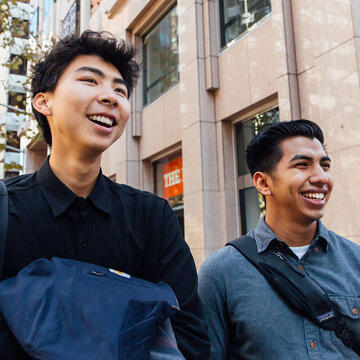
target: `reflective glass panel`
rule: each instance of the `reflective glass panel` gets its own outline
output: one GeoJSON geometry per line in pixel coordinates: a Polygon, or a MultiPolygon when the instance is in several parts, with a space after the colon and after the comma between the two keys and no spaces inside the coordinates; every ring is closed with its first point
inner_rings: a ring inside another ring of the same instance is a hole
{"type": "Polygon", "coordinates": [[[144,104],[148,104],[154,100],[179,81],[178,61],[178,45],[177,22],[176,6],[143,38],[144,75],[144,104]]]}
{"type": "Polygon", "coordinates": [[[254,25],[266,15],[271,12],[271,0],[220,0],[220,5],[221,23],[222,27],[221,31],[222,39],[222,46],[224,46],[254,25]]]}
{"type": "Polygon", "coordinates": [[[241,218],[241,225],[242,235],[255,228],[259,220],[259,218],[265,214],[265,199],[263,195],[257,192],[255,187],[239,190],[239,195],[241,207],[240,206],[241,218]]]}
{"type": "Polygon", "coordinates": [[[279,111],[278,107],[273,109],[257,115],[254,117],[244,122],[238,124],[235,129],[236,135],[237,158],[238,162],[238,176],[244,175],[250,173],[246,163],[245,154],[246,147],[254,136],[256,134],[260,131],[265,128],[269,125],[275,122],[279,121],[279,111]]]}

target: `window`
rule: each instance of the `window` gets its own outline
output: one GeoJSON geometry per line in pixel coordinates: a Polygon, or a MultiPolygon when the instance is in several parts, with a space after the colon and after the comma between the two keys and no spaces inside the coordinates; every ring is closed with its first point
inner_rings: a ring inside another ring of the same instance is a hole
{"type": "Polygon", "coordinates": [[[33,37],[34,37],[38,36],[39,28],[39,8],[38,6],[34,12],[32,12],[30,22],[30,32],[33,37]]]}
{"type": "Polygon", "coordinates": [[[181,153],[177,153],[170,156],[168,156],[159,160],[154,163],[154,190],[157,195],[166,199],[177,217],[184,236],[184,210],[183,187],[182,160],[181,153]]]}
{"type": "Polygon", "coordinates": [[[79,0],[75,0],[70,7],[62,22],[62,37],[65,37],[72,34],[79,34],[80,32],[80,2],[79,0]]]}
{"type": "Polygon", "coordinates": [[[265,198],[252,186],[252,182],[250,176],[250,172],[246,164],[245,155],[246,147],[254,136],[269,125],[275,122],[279,121],[279,108],[275,108],[259,114],[243,122],[237,123],[235,127],[236,155],[237,161],[237,184],[240,208],[241,232],[244,235],[250,230],[256,227],[259,217],[265,214],[265,206],[266,208],[265,198]]]}
{"type": "Polygon", "coordinates": [[[27,61],[24,57],[19,55],[11,54],[10,61],[10,73],[13,74],[22,75],[26,75],[27,67],[27,61]]]}
{"type": "Polygon", "coordinates": [[[13,35],[16,37],[26,39],[30,38],[29,37],[29,21],[21,19],[15,18],[13,18],[12,22],[12,26],[14,30],[14,31],[13,35]]]}
{"type": "Polygon", "coordinates": [[[144,103],[145,105],[150,103],[179,81],[179,76],[178,65],[179,61],[178,56],[177,12],[175,6],[143,39],[144,76],[144,103]]]}
{"type": "MultiPolygon", "coordinates": [[[[25,110],[26,106],[25,101],[25,94],[13,92],[10,92],[8,98],[8,106],[9,104],[12,108],[8,108],[8,111],[11,112],[17,112],[14,108],[18,108],[18,109],[25,110]]],[[[22,111],[19,112],[22,113],[22,111]]]]}
{"type": "Polygon", "coordinates": [[[7,151],[14,152],[18,152],[17,149],[20,149],[20,139],[18,136],[16,131],[7,131],[6,146],[7,144],[7,151]]]}
{"type": "Polygon", "coordinates": [[[220,10],[221,32],[221,46],[224,46],[246,31],[269,13],[271,12],[271,0],[220,0],[220,10]]]}
{"type": "Polygon", "coordinates": [[[19,175],[19,171],[13,170],[9,171],[5,171],[4,177],[6,178],[4,179],[9,179],[11,178],[19,175]]]}

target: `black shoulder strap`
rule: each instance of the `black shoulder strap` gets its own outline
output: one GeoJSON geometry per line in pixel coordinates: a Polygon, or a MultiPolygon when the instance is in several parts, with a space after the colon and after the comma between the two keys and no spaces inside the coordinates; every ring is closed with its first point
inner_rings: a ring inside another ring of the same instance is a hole
{"type": "Polygon", "coordinates": [[[322,318],[323,314],[331,315],[332,307],[327,295],[313,280],[297,269],[279,252],[274,252],[262,254],[258,253],[255,239],[246,235],[227,244],[235,247],[239,251],[259,270],[276,290],[291,304],[304,314],[311,314],[315,321],[319,322],[318,317],[322,318]]]}
{"type": "Polygon", "coordinates": [[[6,186],[4,182],[0,181],[0,279],[1,281],[3,270],[4,256],[7,236],[8,216],[8,195],[6,186]]]}
{"type": "Polygon", "coordinates": [[[360,340],[348,329],[346,317],[338,313],[336,306],[330,300],[326,293],[316,282],[303,272],[297,269],[279,252],[274,251],[263,254],[258,253],[255,239],[249,236],[243,236],[226,244],[234,247],[248,259],[263,275],[277,292],[281,295],[285,302],[294,307],[303,314],[319,326],[327,330],[333,330],[346,346],[350,347],[360,356],[360,340]]]}

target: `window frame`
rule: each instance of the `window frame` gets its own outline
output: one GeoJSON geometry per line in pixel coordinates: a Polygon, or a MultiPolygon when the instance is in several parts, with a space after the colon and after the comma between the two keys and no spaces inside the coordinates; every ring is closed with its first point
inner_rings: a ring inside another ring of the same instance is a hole
{"type": "Polygon", "coordinates": [[[244,199],[240,199],[243,197],[240,193],[241,191],[250,189],[254,187],[252,178],[250,173],[247,173],[239,175],[238,147],[237,146],[237,128],[240,124],[244,124],[258,115],[276,109],[280,112],[279,106],[276,100],[261,107],[257,107],[256,110],[250,112],[240,118],[235,120],[232,125],[233,141],[234,172],[235,182],[236,200],[236,204],[238,224],[238,232],[242,235],[246,234],[249,230],[247,227],[245,212],[245,204],[244,199]]]}
{"type": "MultiPolygon", "coordinates": [[[[142,61],[144,65],[143,68],[142,96],[143,98],[143,108],[149,105],[155,101],[164,94],[179,83],[180,78],[179,69],[179,56],[178,59],[177,64],[171,67],[171,71],[164,73],[149,86],[148,87],[146,82],[147,78],[147,57],[146,50],[145,39],[161,22],[163,20],[171,13],[175,8],[177,13],[177,3],[173,3],[171,7],[168,8],[166,12],[162,14],[152,26],[141,36],[142,46],[142,61]],[[177,69],[177,81],[172,84],[165,90],[159,93],[156,97],[151,100],[148,99],[148,91],[162,80],[173,73],[174,67],[178,68],[177,69]]],[[[177,45],[179,49],[179,43],[178,32],[177,34],[177,45]]],[[[177,17],[178,20],[178,14],[177,17]]]]}
{"type": "Polygon", "coordinates": [[[30,23],[29,19],[13,18],[12,20],[13,24],[14,22],[19,24],[13,25],[19,29],[15,30],[14,37],[16,38],[25,39],[29,39],[30,35],[30,23]],[[24,33],[20,35],[19,31],[19,30],[24,33]]]}
{"type": "Polygon", "coordinates": [[[9,73],[13,75],[19,75],[26,76],[27,74],[27,67],[28,63],[26,58],[23,56],[15,54],[10,54],[10,63],[12,63],[13,62],[15,58],[17,58],[21,59],[22,63],[23,64],[19,65],[19,69],[16,70],[11,68],[9,69],[9,73]],[[22,70],[24,71],[19,71],[22,70]]]}
{"type": "MultiPolygon", "coordinates": [[[[247,34],[255,27],[261,24],[265,21],[271,16],[272,12],[272,9],[271,11],[256,22],[249,26],[248,25],[245,31],[241,32],[233,39],[227,42],[226,43],[226,39],[225,30],[226,32],[224,18],[225,20],[224,1],[226,0],[219,0],[218,4],[219,8],[219,12],[220,32],[220,48],[223,49],[227,47],[231,44],[247,34]]],[[[270,2],[270,7],[271,5],[271,1],[269,0],[270,2]]]]}
{"type": "MultiPolygon", "coordinates": [[[[172,151],[168,153],[164,154],[160,157],[155,159],[151,162],[153,179],[153,193],[163,198],[163,192],[158,190],[162,189],[162,179],[160,175],[161,164],[167,163],[180,157],[182,158],[182,148],[177,149],[172,151]]],[[[170,200],[175,198],[168,199],[164,198],[169,204],[169,205],[174,212],[179,222],[183,237],[185,237],[184,222],[184,193],[176,196],[178,203],[173,205],[170,200]]]]}
{"type": "Polygon", "coordinates": [[[10,91],[8,94],[8,100],[7,98],[8,103],[12,108],[8,108],[7,112],[18,113],[22,113],[26,111],[26,94],[24,93],[10,91]],[[17,96],[21,96],[23,100],[19,101],[16,98],[17,96]],[[18,108],[20,110],[18,111],[14,110],[13,108],[18,108]],[[11,101],[14,99],[16,101],[11,101]]]}

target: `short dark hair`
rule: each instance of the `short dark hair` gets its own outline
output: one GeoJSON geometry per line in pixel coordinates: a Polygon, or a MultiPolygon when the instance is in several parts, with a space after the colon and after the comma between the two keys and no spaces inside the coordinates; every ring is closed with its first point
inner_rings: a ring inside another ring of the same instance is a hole
{"type": "MultiPolygon", "coordinates": [[[[106,61],[114,65],[119,71],[126,83],[129,96],[136,83],[140,68],[138,64],[134,59],[135,53],[135,48],[131,45],[127,44],[122,40],[118,40],[111,34],[107,32],[102,32],[84,31],[81,36],[75,35],[70,35],[59,41],[51,48],[47,52],[43,58],[32,67],[31,89],[32,95],[32,99],[40,92],[54,91],[60,77],[71,62],[79,55],[98,55],[106,61]]],[[[33,113],[42,131],[45,140],[50,146],[52,142],[51,131],[46,116],[40,113],[32,106],[33,113]]]]}
{"type": "Polygon", "coordinates": [[[317,138],[324,147],[324,137],[321,128],[314,122],[302,119],[300,120],[295,120],[275,123],[269,126],[257,134],[250,142],[246,149],[246,159],[248,167],[252,176],[258,171],[271,173],[279,162],[283,155],[279,145],[282,140],[292,137],[302,136],[312,139],[317,138]]]}

